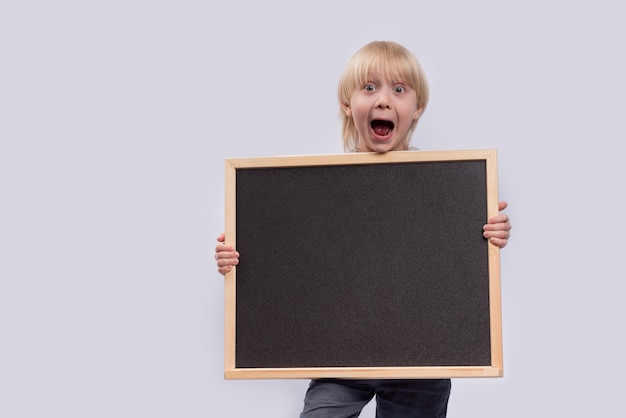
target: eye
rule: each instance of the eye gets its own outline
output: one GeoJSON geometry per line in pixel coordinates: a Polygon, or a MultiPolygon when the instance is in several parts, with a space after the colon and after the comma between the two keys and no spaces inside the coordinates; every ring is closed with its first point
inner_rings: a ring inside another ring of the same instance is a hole
{"type": "Polygon", "coordinates": [[[393,89],[394,92],[400,94],[405,92],[406,91],[405,87],[401,86],[395,86],[393,89]]]}
{"type": "Polygon", "coordinates": [[[376,86],[370,83],[364,86],[364,90],[368,92],[371,92],[376,90],[376,86]]]}

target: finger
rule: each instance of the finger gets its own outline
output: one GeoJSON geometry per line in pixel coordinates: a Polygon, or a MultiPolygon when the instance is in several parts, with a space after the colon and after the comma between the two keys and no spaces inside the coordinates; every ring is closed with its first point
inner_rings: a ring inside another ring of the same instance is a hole
{"type": "Polygon", "coordinates": [[[231,245],[226,244],[224,241],[219,241],[219,238],[222,238],[220,237],[218,237],[218,244],[216,244],[215,249],[216,252],[227,251],[234,251],[234,247],[231,245]]]}
{"type": "Polygon", "coordinates": [[[236,251],[231,247],[227,246],[223,248],[218,250],[216,247],[215,258],[216,260],[221,259],[236,259],[239,257],[239,253],[236,251]]]}
{"type": "Polygon", "coordinates": [[[511,236],[508,230],[503,229],[501,230],[484,231],[483,236],[488,239],[492,238],[507,239],[511,236]]]}
{"type": "Polygon", "coordinates": [[[511,236],[511,234],[506,230],[502,230],[498,231],[487,231],[483,232],[483,237],[487,238],[489,240],[508,240],[511,236]]]}
{"type": "Polygon", "coordinates": [[[510,228],[509,217],[505,214],[500,214],[490,218],[489,219],[487,225],[498,225],[496,224],[508,225],[510,228]]]}
{"type": "Polygon", "coordinates": [[[508,239],[506,239],[493,237],[489,239],[490,242],[497,246],[501,248],[504,248],[508,243],[508,239]]]}
{"type": "Polygon", "coordinates": [[[223,243],[225,240],[225,234],[224,232],[222,233],[217,237],[217,241],[221,243],[223,243]]]}
{"type": "Polygon", "coordinates": [[[217,244],[215,247],[215,252],[216,254],[230,252],[234,252],[234,247],[224,244],[217,244]]]}
{"type": "Polygon", "coordinates": [[[224,275],[232,270],[232,266],[223,266],[225,267],[220,267],[218,268],[218,272],[223,275],[224,275]]]}
{"type": "Polygon", "coordinates": [[[237,265],[240,261],[236,258],[230,258],[228,259],[219,259],[216,261],[218,268],[218,272],[222,274],[226,274],[227,272],[231,271],[233,267],[237,265]]]}
{"type": "Polygon", "coordinates": [[[236,258],[220,258],[216,260],[217,267],[233,266],[238,264],[240,259],[236,258]]]}
{"type": "Polygon", "coordinates": [[[508,202],[504,201],[500,201],[498,205],[499,207],[499,211],[501,211],[505,210],[508,206],[508,202]]]}
{"type": "Polygon", "coordinates": [[[487,224],[483,226],[483,232],[487,232],[504,231],[508,232],[512,229],[511,225],[508,223],[498,223],[494,224],[487,224]]]}

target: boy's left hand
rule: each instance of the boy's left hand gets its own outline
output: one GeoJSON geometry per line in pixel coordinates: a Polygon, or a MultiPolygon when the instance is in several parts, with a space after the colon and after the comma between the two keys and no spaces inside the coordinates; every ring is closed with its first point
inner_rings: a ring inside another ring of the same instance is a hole
{"type": "MultiPolygon", "coordinates": [[[[503,249],[507,244],[510,236],[511,225],[508,216],[505,214],[501,213],[489,219],[487,224],[483,225],[483,236],[488,239],[494,244],[503,249]]],[[[499,211],[503,210],[508,206],[507,202],[499,202],[499,211]]]]}

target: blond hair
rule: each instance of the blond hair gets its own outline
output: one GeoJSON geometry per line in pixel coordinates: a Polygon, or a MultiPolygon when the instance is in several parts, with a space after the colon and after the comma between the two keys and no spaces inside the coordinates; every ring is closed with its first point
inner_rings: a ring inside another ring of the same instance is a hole
{"type": "MultiPolygon", "coordinates": [[[[340,106],[340,117],[342,121],[342,131],[344,150],[350,152],[358,150],[359,144],[359,138],[353,119],[345,113],[344,109],[350,105],[350,100],[354,89],[364,84],[373,73],[378,73],[390,79],[401,79],[415,91],[420,116],[425,109],[429,99],[429,88],[425,74],[418,60],[409,50],[397,43],[388,41],[374,41],[364,46],[353,55],[346,66],[340,78],[338,86],[338,98],[340,106]]],[[[405,147],[408,149],[412,134],[419,120],[415,119],[411,124],[405,142],[405,147]]]]}

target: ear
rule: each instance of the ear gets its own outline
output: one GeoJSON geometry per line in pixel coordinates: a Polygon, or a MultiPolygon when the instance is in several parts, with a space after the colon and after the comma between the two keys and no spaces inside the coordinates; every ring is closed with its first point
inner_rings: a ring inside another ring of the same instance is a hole
{"type": "Polygon", "coordinates": [[[422,112],[422,108],[420,107],[414,112],[412,120],[418,120],[422,112]]]}
{"type": "Polygon", "coordinates": [[[343,105],[342,106],[343,110],[347,117],[350,118],[352,117],[352,111],[350,106],[345,104],[343,105]]]}

